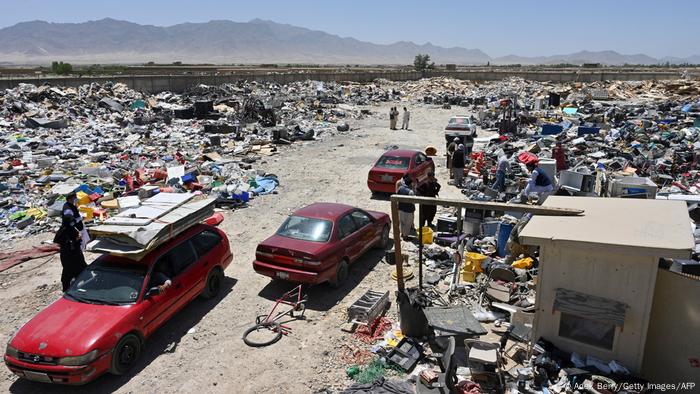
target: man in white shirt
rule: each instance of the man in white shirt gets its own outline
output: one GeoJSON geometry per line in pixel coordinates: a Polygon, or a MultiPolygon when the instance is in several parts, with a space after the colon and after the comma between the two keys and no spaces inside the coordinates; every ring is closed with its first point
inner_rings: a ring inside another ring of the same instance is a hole
{"type": "Polygon", "coordinates": [[[409,130],[408,129],[409,127],[410,113],[405,106],[403,109],[402,125],[401,129],[409,130]]]}

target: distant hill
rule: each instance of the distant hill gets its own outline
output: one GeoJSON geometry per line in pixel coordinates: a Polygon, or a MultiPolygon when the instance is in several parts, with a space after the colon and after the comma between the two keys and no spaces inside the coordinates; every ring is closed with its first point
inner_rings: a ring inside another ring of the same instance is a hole
{"type": "Polygon", "coordinates": [[[0,57],[4,62],[25,63],[47,63],[54,60],[70,61],[76,63],[109,63],[168,62],[180,61],[189,63],[297,63],[356,64],[412,64],[415,54],[426,53],[437,63],[478,64],[506,64],[510,63],[531,64],[579,63],[589,62],[615,65],[624,64],[653,64],[666,62],[644,55],[623,55],[612,51],[594,52],[584,51],[568,55],[541,57],[526,57],[512,56],[492,58],[479,49],[445,48],[428,43],[423,45],[403,41],[387,45],[381,45],[304,28],[257,19],[248,22],[212,21],[205,23],[186,23],[165,27],[139,24],[106,18],[82,23],[52,23],[41,21],[23,22],[0,30],[0,57]]]}

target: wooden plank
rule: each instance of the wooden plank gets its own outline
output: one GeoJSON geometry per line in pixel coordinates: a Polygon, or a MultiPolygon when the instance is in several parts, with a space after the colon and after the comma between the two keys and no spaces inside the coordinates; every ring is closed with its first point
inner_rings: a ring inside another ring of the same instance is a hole
{"type": "Polygon", "coordinates": [[[489,202],[465,200],[412,196],[397,195],[395,194],[390,197],[392,204],[401,202],[418,204],[457,207],[475,209],[480,209],[488,211],[503,211],[523,212],[547,216],[577,216],[583,213],[583,210],[566,208],[548,207],[519,204],[512,204],[496,202],[489,202]]]}
{"type": "Polygon", "coordinates": [[[395,255],[396,268],[397,276],[397,284],[399,291],[404,290],[403,269],[403,261],[401,249],[401,240],[398,207],[398,201],[391,200],[391,211],[393,232],[395,255]]]}

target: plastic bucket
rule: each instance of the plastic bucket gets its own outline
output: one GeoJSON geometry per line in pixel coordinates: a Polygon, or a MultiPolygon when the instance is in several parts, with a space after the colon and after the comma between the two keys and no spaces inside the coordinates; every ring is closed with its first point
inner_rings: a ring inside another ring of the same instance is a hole
{"type": "Polygon", "coordinates": [[[464,268],[470,267],[469,270],[473,272],[483,272],[481,265],[486,259],[488,257],[479,253],[471,252],[467,252],[465,258],[465,264],[464,268]]]}
{"type": "Polygon", "coordinates": [[[433,242],[433,232],[431,228],[427,227],[422,227],[421,234],[422,242],[424,245],[427,244],[432,244],[433,242]]]}
{"type": "Polygon", "coordinates": [[[471,282],[471,283],[475,282],[476,273],[472,271],[468,270],[467,270],[465,266],[461,271],[462,281],[465,282],[471,282]]]}

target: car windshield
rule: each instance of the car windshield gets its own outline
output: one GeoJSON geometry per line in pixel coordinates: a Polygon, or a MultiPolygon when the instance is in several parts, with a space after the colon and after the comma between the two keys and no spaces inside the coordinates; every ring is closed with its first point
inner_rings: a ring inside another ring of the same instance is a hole
{"type": "Polygon", "coordinates": [[[146,272],[145,267],[129,265],[92,263],[75,280],[65,294],[69,298],[78,302],[104,304],[126,304],[135,302],[142,288],[146,272]]]}
{"type": "Polygon", "coordinates": [[[407,169],[409,166],[410,158],[406,157],[402,157],[382,156],[378,161],[375,166],[380,168],[395,169],[407,169]]]}
{"type": "Polygon", "coordinates": [[[332,227],[331,221],[299,216],[290,216],[284,223],[277,232],[276,234],[284,237],[306,241],[321,242],[325,242],[329,240],[332,227]]]}
{"type": "Polygon", "coordinates": [[[449,128],[450,127],[468,127],[471,123],[469,118],[463,118],[459,117],[461,118],[451,118],[448,123],[449,128]]]}

